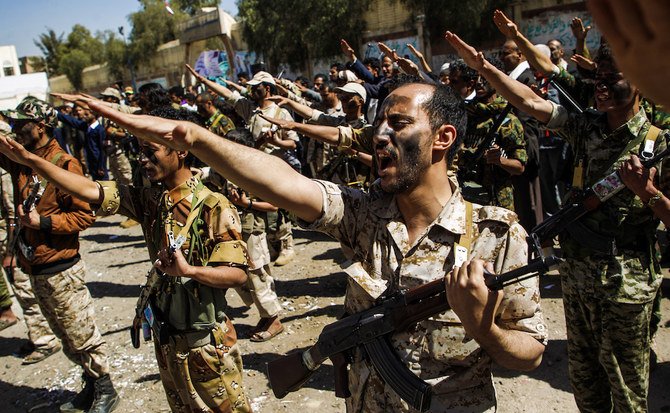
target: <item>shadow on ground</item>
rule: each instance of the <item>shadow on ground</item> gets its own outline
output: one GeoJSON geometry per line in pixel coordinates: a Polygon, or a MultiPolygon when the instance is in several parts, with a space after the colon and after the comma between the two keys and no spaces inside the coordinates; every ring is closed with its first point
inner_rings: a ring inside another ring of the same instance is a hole
{"type": "Polygon", "coordinates": [[[86,283],[92,297],[96,298],[107,297],[139,297],[141,287],[138,285],[133,285],[119,284],[101,281],[92,281],[86,283]]]}
{"type": "Polygon", "coordinates": [[[59,411],[58,406],[71,399],[75,394],[74,392],[61,389],[56,389],[50,390],[42,388],[36,388],[20,385],[10,384],[0,379],[0,392],[3,396],[2,405],[1,409],[3,413],[23,413],[27,412],[34,413],[50,413],[59,411]]]}
{"type": "MultiPolygon", "coordinates": [[[[306,388],[310,388],[318,390],[333,391],[335,387],[334,380],[334,371],[332,365],[328,364],[324,364],[317,369],[306,383],[301,387],[306,388]]],[[[243,355],[243,360],[244,370],[248,372],[253,370],[267,377],[267,362],[278,359],[283,355],[275,353],[255,353],[248,355],[243,355]]],[[[291,353],[298,351],[303,351],[307,348],[293,350],[291,353]]]]}

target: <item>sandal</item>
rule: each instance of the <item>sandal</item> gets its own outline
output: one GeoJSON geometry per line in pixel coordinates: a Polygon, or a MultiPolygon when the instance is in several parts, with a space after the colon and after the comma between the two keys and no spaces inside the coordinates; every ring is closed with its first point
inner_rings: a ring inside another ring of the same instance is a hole
{"type": "Polygon", "coordinates": [[[253,342],[261,342],[268,341],[282,332],[285,329],[277,317],[267,319],[261,319],[261,320],[254,330],[249,340],[253,342]]]}
{"type": "Polygon", "coordinates": [[[22,363],[24,365],[34,364],[42,361],[54,354],[58,353],[62,348],[61,344],[57,342],[57,344],[51,347],[43,348],[45,347],[36,347],[31,353],[27,355],[23,358],[22,363]]]}

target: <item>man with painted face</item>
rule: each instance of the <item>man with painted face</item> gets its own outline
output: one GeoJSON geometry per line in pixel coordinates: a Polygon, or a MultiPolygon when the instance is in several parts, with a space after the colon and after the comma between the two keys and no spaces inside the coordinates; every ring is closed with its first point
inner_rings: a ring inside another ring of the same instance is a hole
{"type": "MultiPolygon", "coordinates": [[[[14,200],[22,229],[18,244],[18,267],[14,270],[30,278],[34,293],[41,309],[55,335],[61,339],[64,352],[69,359],[83,368],[84,389],[71,401],[59,407],[61,412],[78,412],[85,411],[97,413],[113,411],[119,402],[119,398],[112,384],[109,373],[108,352],[105,342],[95,322],[92,298],[85,284],[85,266],[79,254],[79,232],[89,227],[95,220],[88,203],[73,197],[42,179],[38,170],[17,163],[16,159],[2,155],[0,159],[0,166],[11,174],[15,185],[14,200]],[[35,179],[40,183],[43,193],[35,208],[25,212],[22,205],[29,193],[35,179]]],[[[82,174],[81,165],[73,158],[64,152],[52,136],[53,129],[57,124],[57,115],[55,109],[42,100],[27,96],[13,111],[4,111],[3,115],[12,120],[12,128],[17,140],[12,142],[16,150],[43,161],[59,171],[89,182],[82,174]]],[[[3,135],[1,139],[7,142],[10,138],[3,135]]]]}
{"type": "MultiPolygon", "coordinates": [[[[574,394],[579,410],[587,412],[634,412],[647,411],[650,347],[650,321],[654,299],[663,278],[653,248],[658,217],[665,214],[658,208],[668,208],[668,202],[660,202],[669,188],[666,159],[658,168],[655,184],[658,189],[654,195],[641,191],[638,197],[631,191],[621,191],[569,227],[559,238],[565,260],[560,267],[568,339],[569,373],[574,394]]],[[[585,189],[617,169],[634,154],[646,157],[666,149],[668,133],[652,126],[640,108],[638,89],[623,77],[606,46],[599,51],[595,93],[596,110],[587,110],[583,114],[569,113],[563,106],[540,98],[529,88],[510,79],[490,64],[483,56],[452,33],[447,32],[446,38],[468,64],[477,70],[505,97],[516,106],[534,116],[569,142],[575,150],[575,186],[585,189]]]]}
{"type": "MultiPolygon", "coordinates": [[[[495,264],[491,271],[500,272],[523,266],[527,259],[525,233],[512,212],[496,207],[484,207],[464,202],[456,182],[446,174],[452,151],[465,130],[465,112],[462,101],[444,86],[415,83],[398,87],[386,99],[375,124],[374,145],[380,180],[367,192],[305,177],[274,157],[221,139],[202,128],[187,123],[169,122],[151,117],[126,115],[98,108],[145,140],[166,144],[180,150],[187,148],[209,165],[261,198],[295,213],[307,228],[326,232],[339,240],[347,258],[357,264],[356,276],[349,279],[345,302],[346,312],[355,313],[372,306],[381,291],[370,289],[371,285],[385,284],[389,293],[444,278],[451,310],[420,323],[413,330],[393,335],[392,343],[397,355],[414,372],[433,386],[431,411],[492,412],[497,408],[490,368],[492,361],[512,369],[531,370],[540,363],[547,335],[539,303],[538,279],[533,278],[499,292],[492,292],[485,286],[483,269],[486,261],[495,264]],[[471,246],[467,254],[455,253],[455,243],[471,246]]],[[[347,412],[415,412],[369,367],[362,352],[355,352],[349,374],[349,389],[352,395],[347,400],[347,412]]]]}
{"type": "Polygon", "coordinates": [[[235,129],[235,125],[232,120],[220,112],[215,105],[211,95],[208,93],[202,93],[197,96],[196,101],[197,112],[205,119],[205,126],[212,132],[220,136],[225,137],[228,131],[235,129]]]}
{"type": "Polygon", "coordinates": [[[495,205],[514,211],[514,190],[511,177],[523,174],[527,158],[523,127],[517,117],[511,113],[506,116],[495,135],[493,145],[485,151],[477,163],[473,165],[473,155],[484,142],[491,127],[504,108],[507,102],[498,96],[494,88],[474,70],[469,67],[460,59],[450,65],[449,86],[465,100],[468,119],[467,133],[463,141],[463,146],[457,161],[459,182],[465,199],[484,205],[495,205]]]}
{"type": "MultiPolygon", "coordinates": [[[[151,295],[149,305],[154,323],[162,325],[160,336],[154,328],[155,351],[161,378],[171,410],[175,412],[210,411],[249,412],[250,408],[242,384],[242,362],[233,324],[226,315],[225,290],[246,283],[248,262],[246,244],[242,241],[239,215],[223,195],[211,192],[204,187],[197,174],[193,174],[187,161],[188,152],[173,150],[155,143],[142,142],[141,163],[144,171],[152,182],[161,182],[164,186],[136,187],[111,181],[91,181],[81,176],[56,167],[46,159],[33,155],[11,141],[0,139],[0,150],[16,162],[29,166],[62,190],[98,207],[96,215],[122,214],[141,222],[151,260],[159,270],[163,280],[151,295]],[[169,244],[180,236],[185,236],[185,242],[171,254],[169,244]]],[[[155,115],[186,121],[188,112],[165,106],[154,110],[155,115]]],[[[73,403],[82,410],[88,409],[73,403]]]]}

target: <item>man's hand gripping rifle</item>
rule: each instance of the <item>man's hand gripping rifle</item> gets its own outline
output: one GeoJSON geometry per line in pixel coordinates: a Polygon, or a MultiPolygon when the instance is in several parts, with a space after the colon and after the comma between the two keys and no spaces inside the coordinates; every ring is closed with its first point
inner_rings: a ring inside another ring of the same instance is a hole
{"type": "MultiPolygon", "coordinates": [[[[42,185],[37,176],[33,176],[32,179],[31,188],[28,195],[21,205],[25,214],[29,213],[35,208],[41,197],[41,193],[42,185]]],[[[17,247],[21,249],[24,255],[28,260],[32,260],[34,257],[34,248],[19,242],[22,230],[19,219],[17,228],[12,232],[8,248],[9,253],[15,254],[17,247]]],[[[13,274],[13,261],[10,266],[5,268],[7,274],[10,282],[14,283],[13,274]]]]}
{"type": "MultiPolygon", "coordinates": [[[[400,291],[380,299],[378,304],[367,310],[346,317],[325,327],[314,345],[306,350],[286,355],[268,363],[268,375],[273,392],[277,398],[283,398],[290,392],[300,389],[318,367],[329,357],[333,363],[335,371],[336,397],[349,397],[347,377],[347,366],[350,352],[357,348],[362,349],[378,374],[405,401],[419,411],[426,411],[430,407],[432,391],[431,386],[411,372],[393,350],[390,341],[392,335],[407,330],[416,323],[443,312],[450,308],[446,295],[444,279],[439,279],[407,291],[400,291]]],[[[493,290],[499,290],[506,286],[546,272],[558,262],[555,256],[544,257],[538,242],[531,233],[530,242],[537,255],[528,265],[499,275],[487,274],[486,285],[493,290]]]]}
{"type": "MultiPolygon", "coordinates": [[[[145,284],[142,288],[136,306],[135,312],[136,312],[131,328],[131,340],[133,347],[140,348],[140,331],[142,331],[145,342],[151,340],[151,329],[155,321],[151,310],[147,311],[148,309],[151,296],[160,290],[166,278],[167,277],[156,268],[155,263],[147,274],[147,280],[145,284]]],[[[171,230],[168,234],[169,248],[170,253],[173,254],[183,245],[186,239],[183,235],[179,235],[175,240],[174,234],[171,230]]]]}
{"type": "MultiPolygon", "coordinates": [[[[575,194],[569,200],[558,212],[535,227],[532,232],[536,237],[539,243],[548,243],[555,237],[566,229],[572,224],[588,213],[600,207],[601,204],[625,188],[625,186],[620,176],[618,171],[614,171],[584,191],[575,194]]],[[[657,155],[649,154],[641,154],[642,160],[641,165],[647,169],[654,166],[670,154],[670,146],[657,155]]]]}

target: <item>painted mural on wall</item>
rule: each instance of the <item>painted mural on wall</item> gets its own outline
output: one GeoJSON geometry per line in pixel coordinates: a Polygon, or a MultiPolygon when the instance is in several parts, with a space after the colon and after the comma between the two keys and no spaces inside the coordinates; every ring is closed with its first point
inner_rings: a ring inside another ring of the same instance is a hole
{"type": "MultiPolygon", "coordinates": [[[[217,50],[209,50],[201,53],[195,63],[194,68],[197,73],[210,79],[215,81],[220,84],[225,85],[224,80],[229,77],[230,66],[226,52],[217,50]]],[[[255,52],[237,51],[235,57],[235,75],[243,71],[251,74],[251,65],[256,62],[256,56],[255,52]]]]}
{"type": "MultiPolygon", "coordinates": [[[[406,57],[418,64],[419,62],[407,46],[409,43],[418,50],[420,50],[419,45],[418,38],[415,36],[409,37],[382,41],[390,48],[395,50],[400,57],[406,57]]],[[[363,54],[363,58],[372,58],[372,57],[381,59],[382,54],[376,42],[370,42],[363,46],[365,50],[363,54]]]]}
{"type": "MultiPolygon", "coordinates": [[[[521,25],[522,32],[535,44],[541,43],[545,44],[552,39],[557,39],[562,42],[567,55],[571,55],[572,51],[575,47],[575,40],[570,27],[571,22],[574,17],[581,18],[585,26],[593,25],[592,18],[587,11],[565,11],[561,12],[549,11],[540,14],[532,18],[524,20],[521,25]]],[[[601,35],[594,26],[589,32],[586,40],[588,48],[593,54],[599,47],[601,35]]]]}

